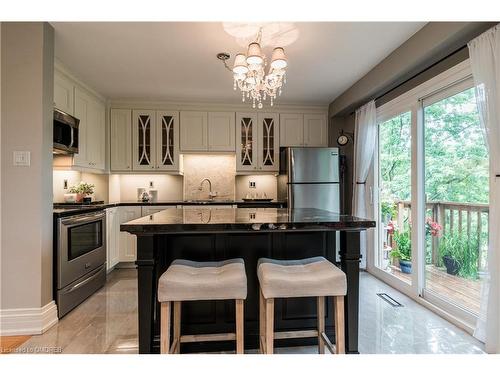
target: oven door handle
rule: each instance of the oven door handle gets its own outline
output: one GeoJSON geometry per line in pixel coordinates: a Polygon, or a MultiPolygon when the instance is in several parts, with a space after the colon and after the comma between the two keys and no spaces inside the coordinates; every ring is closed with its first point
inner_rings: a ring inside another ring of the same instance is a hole
{"type": "Polygon", "coordinates": [[[91,222],[105,217],[105,213],[101,212],[100,212],[96,214],[84,215],[80,216],[61,220],[61,223],[65,225],[71,225],[80,223],[85,222],[91,222]]]}
{"type": "Polygon", "coordinates": [[[97,270],[92,276],[78,283],[70,288],[66,290],[64,290],[65,293],[69,293],[81,287],[95,279],[99,274],[99,272],[101,269],[101,267],[97,269],[97,270]]]}

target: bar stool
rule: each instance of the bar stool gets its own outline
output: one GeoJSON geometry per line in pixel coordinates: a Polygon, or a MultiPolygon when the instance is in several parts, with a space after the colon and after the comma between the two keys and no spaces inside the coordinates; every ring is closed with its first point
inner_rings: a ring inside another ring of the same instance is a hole
{"type": "Polygon", "coordinates": [[[346,295],[347,285],[345,273],[323,257],[314,257],[300,260],[278,260],[262,258],[258,262],[258,277],[260,285],[260,353],[273,354],[274,339],[280,339],[314,337],[318,337],[318,351],[320,355],[324,353],[325,344],[327,345],[331,353],[345,354],[344,315],[344,296],[346,295]],[[293,298],[295,297],[317,297],[317,330],[274,332],[274,298],[293,298]],[[332,344],[325,333],[325,300],[326,296],[333,296],[336,345],[332,344]]]}
{"type": "Polygon", "coordinates": [[[161,305],[160,351],[165,354],[180,353],[180,343],[192,342],[236,340],[236,353],[241,355],[244,351],[244,301],[247,295],[247,282],[244,263],[243,259],[238,258],[219,262],[196,262],[182,259],[173,261],[169,268],[160,277],[158,287],[158,299],[161,305]],[[222,300],[228,300],[234,298],[236,305],[236,333],[226,333],[195,335],[181,335],[181,301],[222,300]],[[173,301],[173,343],[170,347],[171,305],[173,301]]]}

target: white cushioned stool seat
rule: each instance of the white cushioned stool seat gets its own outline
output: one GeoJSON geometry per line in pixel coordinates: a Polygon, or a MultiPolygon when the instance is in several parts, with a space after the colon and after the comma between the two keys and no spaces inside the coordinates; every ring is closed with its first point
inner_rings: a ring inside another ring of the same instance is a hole
{"type": "Polygon", "coordinates": [[[180,259],[173,261],[169,268],[163,274],[159,279],[158,290],[158,302],[176,301],[215,300],[238,299],[246,299],[247,293],[247,282],[244,263],[243,259],[239,258],[218,262],[198,262],[180,259]]]}
{"type": "Polygon", "coordinates": [[[277,260],[265,258],[259,259],[258,266],[258,277],[264,298],[312,297],[327,296],[342,296],[346,295],[347,286],[345,273],[323,257],[315,257],[298,260],[277,260]]]}

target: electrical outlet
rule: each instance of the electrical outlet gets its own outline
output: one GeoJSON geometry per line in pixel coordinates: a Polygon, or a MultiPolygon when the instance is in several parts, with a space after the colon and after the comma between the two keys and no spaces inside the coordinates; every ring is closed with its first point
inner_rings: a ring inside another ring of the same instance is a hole
{"type": "Polygon", "coordinates": [[[63,189],[66,190],[68,189],[68,180],[66,179],[65,178],[63,183],[64,185],[63,189]]]}
{"type": "Polygon", "coordinates": [[[256,182],[254,181],[249,181],[249,188],[256,188],[256,182]]]}
{"type": "Polygon", "coordinates": [[[153,181],[149,181],[149,188],[154,188],[154,182],[153,181]]]}

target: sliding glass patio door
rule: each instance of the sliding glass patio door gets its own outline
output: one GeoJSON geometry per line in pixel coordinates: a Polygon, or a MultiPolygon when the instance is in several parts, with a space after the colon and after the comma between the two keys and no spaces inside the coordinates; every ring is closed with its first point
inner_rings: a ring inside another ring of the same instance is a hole
{"type": "Polygon", "coordinates": [[[486,268],[486,258],[488,234],[489,171],[488,152],[480,125],[475,99],[472,79],[466,79],[422,100],[424,141],[425,195],[425,256],[420,261],[425,276],[423,282],[423,297],[469,322],[479,315],[480,307],[481,275],[486,268]]]}
{"type": "Polygon", "coordinates": [[[374,207],[377,219],[377,234],[368,264],[368,271],[409,296],[425,304],[429,302],[464,328],[472,331],[480,309],[481,279],[487,268],[489,184],[488,150],[481,129],[469,63],[465,61],[385,104],[377,108],[378,140],[373,169],[374,185],[374,207]]]}

